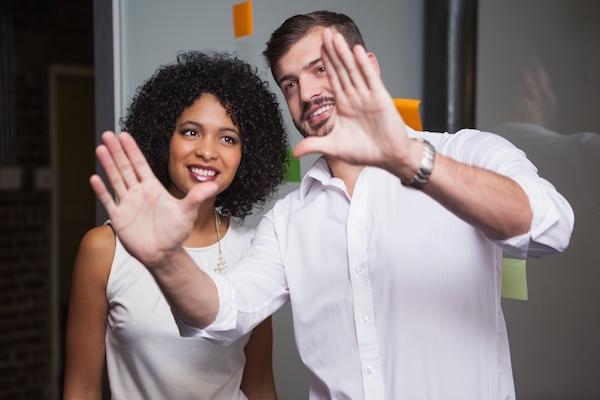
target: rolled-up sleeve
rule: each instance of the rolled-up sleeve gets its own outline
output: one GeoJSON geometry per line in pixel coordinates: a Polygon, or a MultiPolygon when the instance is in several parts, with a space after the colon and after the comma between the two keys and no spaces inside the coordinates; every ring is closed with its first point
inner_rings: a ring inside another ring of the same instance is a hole
{"type": "Polygon", "coordinates": [[[537,169],[527,158],[525,153],[503,138],[494,134],[470,130],[465,130],[456,135],[457,140],[450,147],[450,156],[472,165],[490,170],[513,179],[523,190],[528,198],[532,213],[532,219],[530,230],[523,234],[503,240],[494,240],[503,250],[511,255],[519,258],[536,257],[563,251],[568,246],[574,225],[574,213],[569,203],[556,189],[552,184],[538,175],[537,169]]]}
{"type": "Polygon", "coordinates": [[[243,256],[238,267],[225,275],[211,275],[215,283],[219,297],[219,310],[215,320],[212,324],[202,329],[191,326],[182,321],[177,321],[181,336],[190,337],[202,337],[221,344],[227,345],[249,332],[257,325],[273,313],[289,300],[289,292],[274,223],[273,209],[262,218],[250,248],[243,256]]]}

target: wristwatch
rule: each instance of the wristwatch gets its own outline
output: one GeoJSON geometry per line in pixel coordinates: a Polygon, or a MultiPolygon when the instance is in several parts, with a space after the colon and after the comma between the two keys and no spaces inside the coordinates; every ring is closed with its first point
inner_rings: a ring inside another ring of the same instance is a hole
{"type": "Polygon", "coordinates": [[[401,183],[404,185],[417,189],[421,190],[428,181],[433,169],[436,153],[436,151],[432,144],[426,140],[419,138],[413,139],[425,144],[423,154],[421,161],[420,166],[417,172],[410,181],[401,183]]]}

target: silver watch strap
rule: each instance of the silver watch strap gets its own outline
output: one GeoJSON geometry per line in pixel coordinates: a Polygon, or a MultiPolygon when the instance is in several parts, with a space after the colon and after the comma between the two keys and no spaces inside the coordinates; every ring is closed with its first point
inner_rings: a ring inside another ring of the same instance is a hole
{"type": "Polygon", "coordinates": [[[436,153],[436,151],[432,144],[426,140],[419,138],[413,140],[416,140],[425,144],[420,166],[417,172],[410,181],[402,184],[407,185],[416,189],[422,189],[428,181],[433,169],[436,153]]]}

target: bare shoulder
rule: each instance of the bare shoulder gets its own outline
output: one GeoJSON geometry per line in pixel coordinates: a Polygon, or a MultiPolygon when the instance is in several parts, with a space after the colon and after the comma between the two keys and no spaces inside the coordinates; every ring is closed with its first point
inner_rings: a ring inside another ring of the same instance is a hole
{"type": "Polygon", "coordinates": [[[107,252],[113,254],[116,243],[115,235],[112,229],[109,225],[103,225],[91,229],[84,235],[80,243],[80,252],[83,250],[99,255],[107,252]]]}
{"type": "Polygon", "coordinates": [[[98,279],[105,284],[107,282],[110,269],[115,252],[116,244],[116,237],[111,227],[107,225],[97,227],[93,228],[84,235],[80,243],[75,265],[75,269],[74,273],[77,275],[82,275],[92,279],[98,279]]]}

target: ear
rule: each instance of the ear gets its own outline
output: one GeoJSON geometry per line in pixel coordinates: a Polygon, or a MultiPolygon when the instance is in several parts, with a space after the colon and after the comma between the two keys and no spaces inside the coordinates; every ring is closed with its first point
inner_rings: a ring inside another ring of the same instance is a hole
{"type": "Polygon", "coordinates": [[[367,52],[367,55],[369,59],[373,65],[376,71],[379,75],[381,75],[381,71],[380,68],[379,63],[374,53],[370,52],[367,52]]]}

